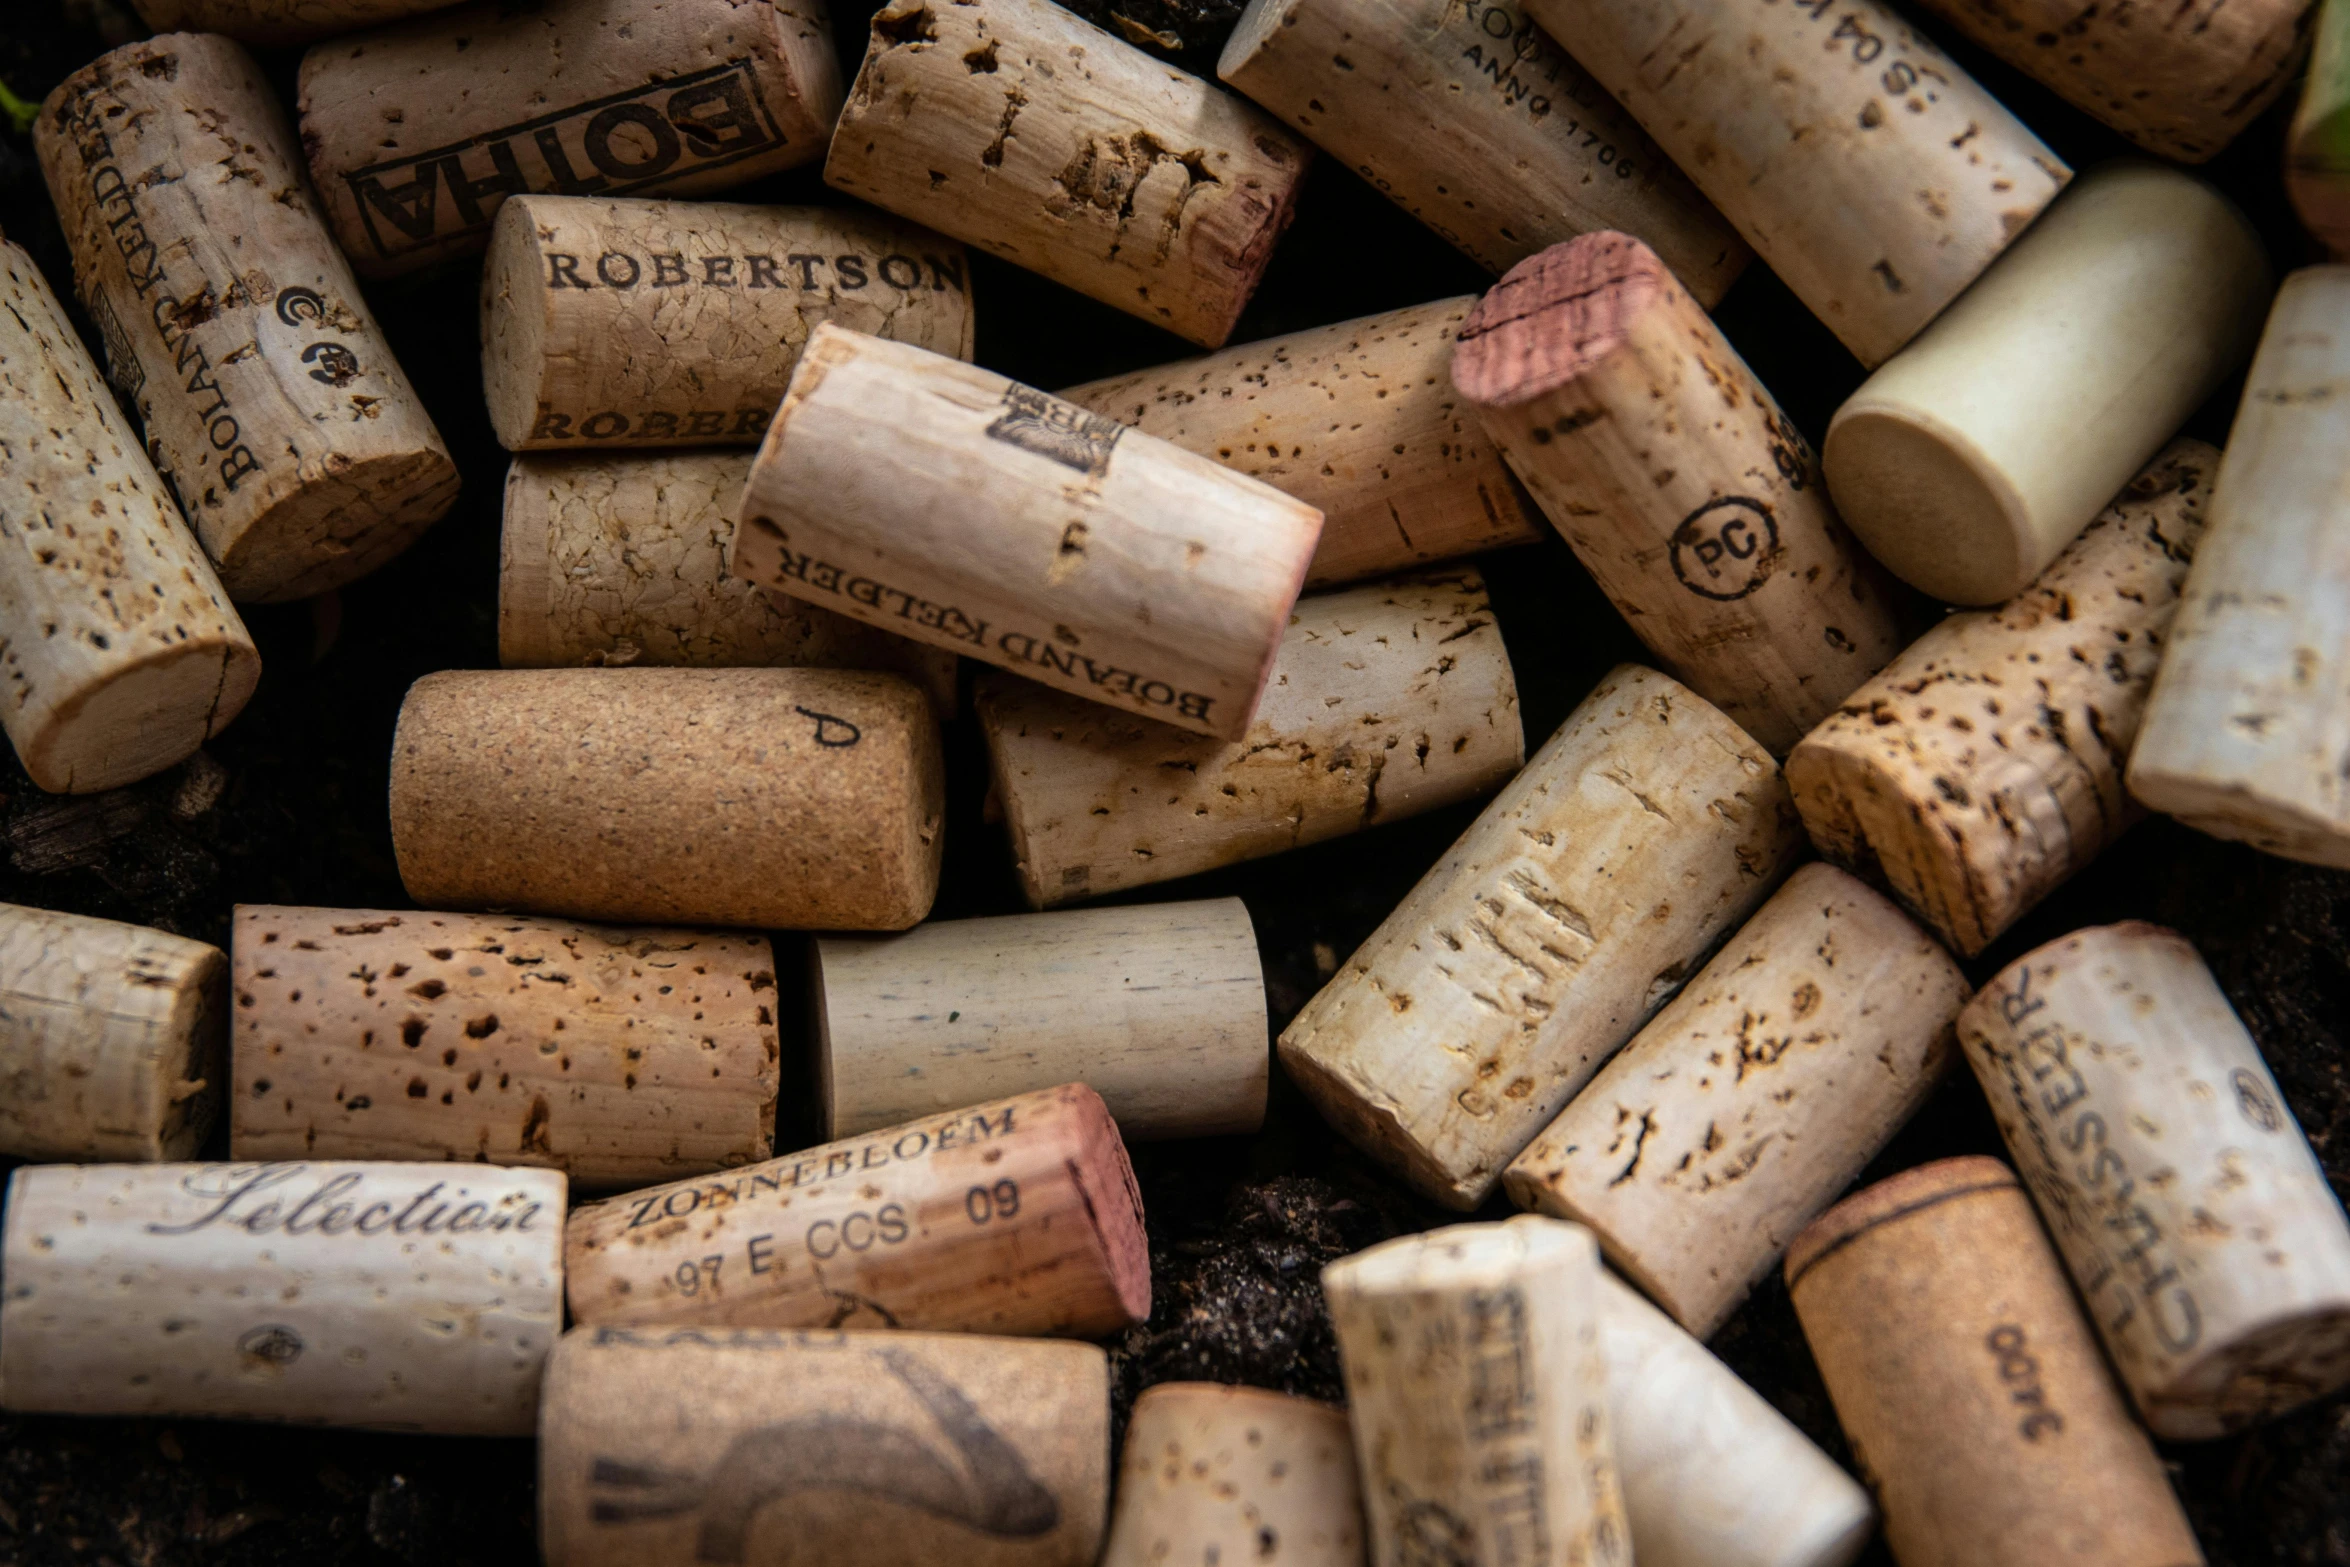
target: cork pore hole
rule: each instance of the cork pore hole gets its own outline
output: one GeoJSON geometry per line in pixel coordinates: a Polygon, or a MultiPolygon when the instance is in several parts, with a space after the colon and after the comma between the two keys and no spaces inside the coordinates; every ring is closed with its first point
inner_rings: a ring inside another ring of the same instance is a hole
{"type": "Polygon", "coordinates": [[[1513,267],[1471,312],[1461,328],[1452,363],[1453,382],[1463,395],[1482,406],[1514,406],[1563,387],[1619,349],[1637,319],[1674,285],[1665,265],[1640,240],[1613,231],[1589,234],[1545,250],[1513,267]]]}

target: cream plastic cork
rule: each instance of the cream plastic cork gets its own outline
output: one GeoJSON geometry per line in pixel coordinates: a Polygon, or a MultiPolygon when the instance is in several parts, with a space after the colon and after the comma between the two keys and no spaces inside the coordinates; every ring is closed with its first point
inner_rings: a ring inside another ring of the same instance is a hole
{"type": "Polygon", "coordinates": [[[2071,1561],[2110,1567],[2200,1567],[2204,1559],[2147,1435],[2133,1420],[2014,1173],[1994,1159],[1967,1157],[1927,1164],[1867,1188],[1821,1215],[1791,1246],[1785,1269],[1797,1314],[1847,1436],[1864,1461],[1893,1555],[1905,1567],[1978,1567],[1987,1563],[2071,1561]]]}
{"type": "Polygon", "coordinates": [[[817,328],[757,459],[743,497],[730,560],[745,579],[928,644],[1007,668],[1054,688],[1200,733],[1235,739],[1247,731],[1320,533],[1321,513],[1222,465],[980,368],[828,324],[817,328]]]}
{"type": "Polygon", "coordinates": [[[899,936],[820,938],[813,943],[812,977],[818,1091],[828,1135],[839,1139],[1023,1091],[1079,1081],[1098,1092],[1127,1141],[1246,1134],[1263,1124],[1271,1069],[1264,978],[1249,912],[1238,898],[925,923],[899,936]]]}
{"type": "Polygon", "coordinates": [[[1846,1188],[1928,1097],[1952,1061],[1951,1026],[1971,989],[1951,956],[1888,900],[1838,869],[1815,863],[1798,870],[1699,973],[1509,1166],[1504,1183],[1517,1204],[1590,1226],[1611,1261],[1697,1338],[1710,1338],[1774,1264],[1796,1232],[1846,1188]]]}
{"type": "Polygon", "coordinates": [[[1395,821],[1499,789],[1524,763],[1516,679],[1480,572],[1464,567],[1299,599],[1250,730],[1236,741],[1191,734],[1003,674],[982,677],[974,701],[1018,874],[1031,906],[1049,907],[1200,873],[1395,821]]]}
{"type": "Polygon", "coordinates": [[[1475,300],[1464,296],[1253,342],[1214,354],[1066,388],[1061,398],[1263,481],[1324,513],[1324,527],[1305,580],[1308,588],[1328,587],[1540,538],[1541,522],[1455,392],[1445,369],[1456,333],[1475,300]]]}
{"type": "Polygon", "coordinates": [[[121,47],[82,69],[51,92],[35,125],[35,148],[75,258],[76,288],[98,327],[114,385],[137,410],[149,451],[233,600],[270,603],[316,595],[357,579],[402,551],[455,501],[460,477],[435,427],[370,314],[347,261],[326,230],[292,130],[253,58],[222,36],[178,32],[121,47]]]}
{"type": "Polygon", "coordinates": [[[2202,831],[2292,859],[2336,867],[2350,866],[2350,784],[2340,764],[2350,749],[2350,664],[2345,661],[2350,543],[2337,521],[2350,466],[2350,334],[2340,328],[2350,307],[2350,268],[2329,266],[2295,272],[2279,292],[2233,427],[2209,509],[2209,533],[2196,554],[2129,762],[2126,784],[2138,801],[2202,831]]]}
{"type": "Polygon", "coordinates": [[[2177,1439],[2215,1439],[2350,1383],[2350,1222],[2247,1032],[2192,945],[2174,932],[2138,922],[2083,930],[2025,955],[1994,978],[1959,1018],[1959,1035],[2014,1156],[2127,1389],[2156,1435],[2177,1439]]]}
{"type": "Polygon", "coordinates": [[[1255,107],[1044,0],[974,0],[966,5],[893,0],[873,15],[868,46],[830,145],[824,177],[833,188],[933,228],[1210,349],[1225,344],[1289,221],[1313,149],[1255,107]]]}
{"type": "Polygon", "coordinates": [[[1236,24],[1217,66],[1221,79],[1296,128],[1489,271],[1497,274],[1550,245],[1598,230],[1628,230],[1652,244],[1709,309],[1752,259],[1744,242],[1617,103],[1514,5],[1493,0],[1473,5],[1441,0],[1253,0],[1236,24]]]}
{"type": "Polygon", "coordinates": [[[556,451],[603,447],[754,446],[761,440],[811,330],[825,320],[967,360],[973,347],[973,311],[964,250],[937,235],[885,215],[842,209],[525,194],[503,204],[493,225],[481,282],[484,389],[495,434],[510,451],[556,451]]]}
{"type": "Polygon", "coordinates": [[[2221,456],[2205,443],[2181,439],[2165,449],[2026,591],[1995,610],[1956,613],[1942,619],[1803,739],[1786,761],[1787,781],[1815,847],[1826,857],[1884,885],[1957,952],[1975,956],[2144,815],[2123,787],[2123,773],[2199,542],[2221,456]]]}
{"type": "Polygon", "coordinates": [[[1334,1127],[1432,1200],[1466,1211],[1489,1197],[1508,1164],[1679,987],[1714,943],[1761,903],[1796,858],[1801,833],[1772,757],[1693,692],[1646,668],[1615,669],[1282,1033],[1278,1049],[1284,1069],[1334,1127]]]}
{"type": "Polygon", "coordinates": [[[828,8],[810,0],[549,0],[532,6],[451,10],[313,45],[300,63],[299,108],[305,152],[335,237],[360,275],[377,279],[480,253],[505,198],[536,191],[599,196],[706,195],[819,159],[840,107],[841,88],[828,8]]]}
{"type": "Polygon", "coordinates": [[[39,1165],[16,1169],[9,1181],[0,1255],[8,1286],[0,1312],[0,1404],[17,1411],[98,1415],[211,1417],[445,1434],[520,1436],[534,1431],[543,1362],[561,1328],[564,1177],[552,1171],[324,1161],[262,1164],[39,1165]]]}
{"type": "Polygon", "coordinates": [[[1811,448],[1698,304],[1640,240],[1606,231],[1546,250],[1513,268],[1465,320],[1451,364],[1451,379],[1536,501],[1637,634],[1669,669],[1778,756],[1899,649],[1902,635],[1883,580],[1829,505],[1811,448]]]}
{"type": "Polygon", "coordinates": [[[1996,604],[2027,588],[2250,353],[2274,287],[2262,243],[2242,214],[2214,188],[2175,169],[2127,161],[2093,170],[1916,342],[1876,372],[1837,412],[1824,443],[1824,466],[1835,503],[1864,544],[1894,573],[1929,595],[1964,605],[1996,604]]]}
{"type": "Polygon", "coordinates": [[[1800,299],[1867,368],[1886,361],[1956,299],[2064,187],[2071,172],[2031,131],[1881,0],[1849,0],[1837,6],[1733,0],[1528,0],[1524,10],[1634,116],[1800,299]]]}
{"type": "Polygon", "coordinates": [[[659,1186],[581,1208],[572,1215],[566,1245],[573,1320],[629,1326],[896,1328],[1099,1337],[1142,1321],[1149,1313],[1150,1280],[1139,1193],[1119,1134],[1099,1094],[1071,1084],[969,1107],[798,1153],[724,1175],[659,1186]]]}
{"type": "Polygon", "coordinates": [[[23,249],[0,240],[0,448],[10,455],[0,474],[0,538],[16,546],[0,555],[0,625],[44,630],[0,642],[0,722],[34,783],[54,792],[90,792],[134,782],[181,762],[240,712],[260,676],[255,645],[45,279],[23,249]]]}
{"type": "Polygon", "coordinates": [[[1635,1559],[1645,1567],[1844,1567],[1866,1547],[1875,1532],[1875,1511],[1865,1491],[1783,1415],[1670,1318],[1602,1269],[1599,1294],[1613,1436],[1635,1559]]]}
{"type": "Polygon", "coordinates": [[[1093,1567],[1102,1537],[1109,1490],[1109,1379],[1105,1353],[1091,1345],[939,1334],[648,1331],[584,1327],[565,1336],[550,1359],[539,1427],[539,1543],[547,1567],[783,1567],[817,1558],[834,1567],[885,1567],[952,1562],[968,1567],[1093,1567]]]}
{"type": "Polygon", "coordinates": [[[957,657],[804,602],[760,589],[730,573],[727,555],[752,454],[743,450],[523,455],[511,462],[506,479],[499,570],[499,657],[504,668],[669,666],[837,668],[897,673],[921,688],[942,720],[957,712],[957,657]]]}
{"type": "Polygon", "coordinates": [[[1257,1388],[1194,1382],[1166,1382],[1147,1388],[1133,1406],[1120,1461],[1115,1513],[1100,1567],[1161,1567],[1174,1562],[1277,1562],[1283,1567],[1368,1567],[1362,1502],[1347,1411],[1317,1401],[1257,1388]]]}
{"type": "Polygon", "coordinates": [[[227,1007],[227,959],[217,948],[160,931],[78,915],[0,904],[0,1153],[29,1160],[156,1161],[190,1159],[209,1135],[222,1098],[227,1007]]]}
{"type": "Polygon", "coordinates": [[[1581,1226],[1522,1215],[1502,1223],[1456,1225],[1397,1239],[1327,1265],[1321,1279],[1342,1362],[1374,1562],[1434,1561],[1554,1567],[1629,1567],[1633,1557],[1615,1459],[1596,1244],[1581,1226]]]}
{"type": "Polygon", "coordinates": [[[811,929],[906,929],[926,915],[936,893],[943,842],[943,772],[936,721],[920,691],[893,675],[802,669],[566,669],[436,672],[410,687],[394,737],[389,798],[394,849],[408,894],[424,907],[507,909],[612,921],[811,929]]]}
{"type": "Polygon", "coordinates": [[[231,1156],[243,1161],[308,1157],[474,1161],[559,1168],[578,1186],[609,1189],[746,1164],[771,1156],[779,1064],[773,956],[766,938],[674,930],[591,926],[525,917],[242,905],[235,911],[231,1156]]]}

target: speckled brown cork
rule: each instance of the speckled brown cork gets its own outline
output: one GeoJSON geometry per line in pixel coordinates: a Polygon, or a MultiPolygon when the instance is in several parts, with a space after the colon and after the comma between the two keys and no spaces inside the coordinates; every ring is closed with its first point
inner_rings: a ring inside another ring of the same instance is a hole
{"type": "Polygon", "coordinates": [[[1151,1282],[1140,1195],[1119,1132],[1101,1096],[1080,1083],[974,1105],[825,1145],[723,1175],[653,1187],[575,1210],[566,1233],[570,1312],[577,1323],[635,1326],[903,1329],[1098,1337],[1143,1321],[1150,1310],[1151,1282]]]}
{"type": "Polygon", "coordinates": [[[1093,1567],[1101,1543],[1110,1486],[1109,1366],[1096,1345],[958,1334],[582,1329],[565,1336],[550,1358],[539,1433],[538,1540],[547,1567],[939,1567],[1093,1567]]]}
{"type": "Polygon", "coordinates": [[[901,674],[922,688],[942,720],[955,715],[958,657],[758,586],[729,573],[728,551],[753,456],[747,450],[523,455],[510,465],[505,486],[498,597],[499,660],[507,668],[669,666],[704,667],[778,666],[853,669],[901,674]]]}
{"type": "Polygon", "coordinates": [[[137,409],[150,453],[234,600],[265,603],[315,595],[357,579],[400,552],[455,501],[460,477],[431,419],[399,366],[315,206],[292,130],[253,57],[227,38],[180,32],[121,47],[83,68],[49,94],[35,127],[35,147],[75,258],[76,288],[99,329],[114,387],[137,409]]]}
{"type": "Polygon", "coordinates": [[[298,82],[303,145],[336,237],[362,277],[387,277],[482,251],[504,198],[527,192],[595,192],[602,196],[703,195],[820,159],[841,103],[841,86],[828,9],[816,0],[548,0],[532,5],[470,6],[320,43],[304,54],[298,82]]]}
{"type": "Polygon", "coordinates": [[[2186,163],[2201,164],[2220,152],[2273,103],[2294,78],[2318,10],[2317,0],[2224,0],[2221,4],[2097,4],[2074,0],[1921,0],[1921,8],[2148,151],[2186,163]]]}
{"type": "Polygon", "coordinates": [[[254,643],[37,265],[16,245],[0,241],[0,537],[0,703],[0,721],[32,780],[48,791],[82,793],[126,785],[181,762],[240,712],[260,677],[260,659],[254,643]]]}
{"type": "Polygon", "coordinates": [[[821,670],[575,669],[435,673],[415,683],[404,702],[392,752],[390,810],[395,852],[408,893],[425,907],[514,909],[595,919],[802,929],[904,929],[926,915],[937,889],[943,829],[943,768],[935,720],[919,690],[895,676],[821,670]]]}
{"type": "Polygon", "coordinates": [[[1513,268],[1467,316],[1451,364],[1452,381],[1516,474],[1635,632],[1670,670],[1778,756],[1899,650],[1903,640],[1888,582],[1836,516],[1811,447],[1699,304],[1641,240],[1603,232],[1548,249],[1513,268]]]}
{"type": "Polygon", "coordinates": [[[757,446],[813,327],[824,320],[967,360],[973,347],[973,311],[966,252],[951,240],[886,215],[850,209],[522,195],[500,207],[481,278],[483,376],[492,427],[509,451],[559,451],[606,447],[757,446]]]}
{"type": "Polygon", "coordinates": [[[579,1186],[610,1188],[706,1172],[769,1157],[779,1069],[772,948],[764,937],[585,925],[527,917],[240,905],[235,914],[231,1154],[239,1160],[297,1158],[464,1160],[560,1168],[579,1186]]]}
{"type": "Polygon", "coordinates": [[[2132,1420],[2046,1237],[2013,1173],[1997,1160],[1967,1156],[1918,1167],[1871,1186],[1822,1214],[1791,1243],[1784,1268],[1798,1316],[1860,1468],[1884,1514],[1886,1539],[1901,1567],[1980,1567],[1992,1563],[2075,1564],[2079,1567],[2201,1567],[2203,1557],[2146,1433],[2132,1420]]]}
{"type": "Polygon", "coordinates": [[[2221,454],[2204,443],[2182,440],[2168,447],[2025,592],[1995,610],[1956,613],[1939,622],[1807,735],[1787,759],[1788,783],[1815,846],[1828,858],[1881,882],[1963,955],[1977,954],[2144,815],[2124,790],[2123,774],[2199,541],[2221,454]]]}
{"type": "Polygon", "coordinates": [[[1254,291],[1290,218],[1314,148],[1253,106],[1044,0],[892,0],[873,17],[869,46],[830,145],[824,177],[834,188],[955,237],[1206,347],[1222,347],[1254,291]]]}
{"type": "Polygon", "coordinates": [[[1121,1456],[1116,1513],[1100,1567],[1167,1567],[1174,1563],[1223,1562],[1280,1567],[1367,1567],[1366,1530],[1347,1413],[1343,1408],[1266,1389],[1199,1382],[1163,1382],[1146,1389],[1134,1405],[1121,1456]]]}

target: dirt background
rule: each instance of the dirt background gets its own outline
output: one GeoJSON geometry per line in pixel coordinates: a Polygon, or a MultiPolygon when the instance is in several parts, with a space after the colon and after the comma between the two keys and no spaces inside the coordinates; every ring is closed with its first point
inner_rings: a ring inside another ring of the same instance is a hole
{"type": "MultiPolygon", "coordinates": [[[[234,902],[404,907],[385,814],[386,761],[396,709],[409,682],[436,668],[494,667],[498,501],[505,457],[491,437],[480,392],[474,274],[472,267],[371,290],[371,303],[465,473],[457,508],[406,556],[351,589],[304,604],[246,611],[266,661],[258,696],[198,761],[133,789],[73,799],[43,795],[0,754],[0,899],[141,922],[224,944],[234,902]]],[[[0,1564],[129,1564],[146,1567],[516,1564],[535,1560],[531,1445],[213,1424],[0,1417],[0,1564]]],[[[1153,1318],[1114,1346],[1121,1412],[1152,1381],[1201,1377],[1338,1397],[1337,1359],[1315,1280],[1323,1262],[1393,1234],[1446,1221],[1339,1143],[1280,1082],[1260,1136],[1141,1149],[1157,1294],[1153,1318]]],[[[2030,947],[2084,924],[2143,917],[2181,928],[2200,946],[2258,1040],[2339,1192],[2350,1192],[2350,1085],[2341,1062],[2350,1019],[2350,878],[2264,858],[2157,821],[2144,825],[1970,968],[1978,981],[2030,947]]],[[[1474,817],[1470,806],[1157,890],[1151,898],[1240,895],[1255,917],[1277,1031],[1474,817]]],[[[2350,1563],[2350,1399],[2333,1399],[2230,1441],[2166,1449],[2173,1475],[2214,1565],[2350,1563]]],[[[1324,159],[1236,339],[1243,341],[1486,287],[1488,278],[1342,168],[1324,159]]],[[[1530,752],[1613,662],[1641,656],[1637,644],[1558,541],[1488,561],[1497,614],[1517,667],[1530,752]]],[[[980,363],[1048,389],[1185,356],[1176,339],[1006,265],[974,256],[980,363]]],[[[1759,264],[1717,313],[1732,340],[1815,441],[1861,369],[1759,264]]],[[[92,56],[143,31],[116,0],[5,0],[0,9],[0,84],[31,103],[92,56]]],[[[1832,1453],[1845,1450],[1785,1295],[1773,1282],[1713,1341],[1715,1350],[1832,1453]]],[[[979,819],[985,762],[967,722],[949,730],[954,790],[940,918],[1020,909],[1006,847],[979,819]]],[[[1066,0],[1075,10],[1205,75],[1239,6],[1233,0],[1066,0]]],[[[2264,230],[2280,272],[2317,258],[2285,208],[2278,171],[2285,105],[2210,170],[2264,230]]],[[[23,133],[0,130],[0,228],[31,252],[70,301],[70,262],[23,133]]],[[[1892,1145],[1864,1181],[1936,1156],[2001,1149],[1972,1078],[1962,1072],[1892,1145]]],[[[2078,168],[2127,151],[2119,140],[2020,78],[1946,38],[1944,44],[2078,168]]],[[[729,200],[831,202],[813,171],[733,192],[729,200]]],[[[875,0],[834,0],[845,66],[852,71],[875,0]]],[[[2222,443],[2239,389],[2227,387],[2189,431],[2222,443]]],[[[787,1087],[779,1147],[813,1142],[812,1118],[787,1087]]],[[[296,55],[263,56],[290,104],[296,55]]]]}

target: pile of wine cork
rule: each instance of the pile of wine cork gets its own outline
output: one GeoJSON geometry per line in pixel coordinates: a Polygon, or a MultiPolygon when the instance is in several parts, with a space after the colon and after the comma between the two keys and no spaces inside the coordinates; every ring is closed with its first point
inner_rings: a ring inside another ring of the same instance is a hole
{"type": "Polygon", "coordinates": [[[460,471],[362,287],[418,274],[479,281],[480,407],[503,450],[495,668],[432,667],[381,736],[395,907],[291,902],[298,875],[183,932],[0,903],[0,1273],[0,1407],[536,1437],[549,1566],[1288,1563],[1329,1567],[1844,1567],[1880,1534],[1904,1567],[2049,1559],[2184,1567],[2203,1558],[2154,1443],[2214,1440],[2350,1387],[2350,1221],[2254,1037],[2186,938],[2148,922],[2017,927],[2150,811],[2291,860],[2350,869],[2350,267],[2291,270],[2200,165],[2302,82],[2289,185],[2312,233],[2350,248],[2350,0],[2247,0],[2190,24],[2039,0],[1249,0],[1209,81],[1049,0],[886,0],[860,41],[818,0],[138,0],[156,34],[93,59],[47,95],[33,135],[73,272],[0,247],[0,723],[39,790],[112,790],[185,762],[254,696],[262,655],[236,608],[334,593],[395,558],[457,503],[460,471]],[[1355,1152],[1420,1224],[1321,1275],[1345,1396],[1165,1381],[1115,1411],[1108,1343],[1169,1328],[1145,1186],[1220,1137],[1355,1152]],[[1250,303],[1319,181],[1360,177],[1489,274],[1482,289],[1265,330],[1250,303]],[[1264,911],[1200,876],[1451,808],[1453,841],[1308,994],[1268,980],[1264,911]],[[1509,579],[1530,547],[1586,573],[1644,650],[1527,727],[1517,673],[1560,662],[1509,579]],[[1002,300],[1057,287],[1133,317],[1160,349],[1057,393],[1001,374],[1002,300]],[[1842,405],[1806,430],[1713,313],[1766,269],[1853,370],[1842,405]],[[1780,1278],[1860,1477],[1703,1346],[1780,1278]],[[1935,39],[1965,39],[2137,149],[2079,173],[1935,39]],[[2005,1147],[1862,1180],[1916,1119],[1978,1092],[2005,1147]],[[304,47],[289,107],[249,49],[304,47]],[[719,199],[801,168],[797,204],[719,199]],[[2224,449],[2206,404],[2243,378],[2224,449]],[[950,858],[949,822],[1001,829],[950,858]]]}

